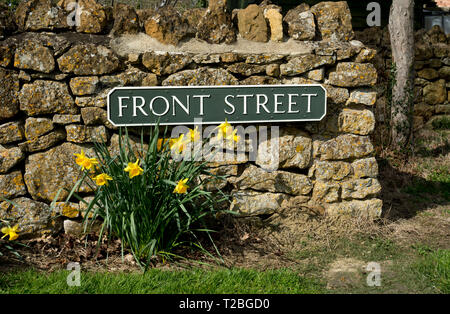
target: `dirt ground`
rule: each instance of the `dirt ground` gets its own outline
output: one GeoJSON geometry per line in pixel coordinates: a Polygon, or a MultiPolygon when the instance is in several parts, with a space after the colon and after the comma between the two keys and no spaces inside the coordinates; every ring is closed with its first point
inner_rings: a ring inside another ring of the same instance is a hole
{"type": "MultiPolygon", "coordinates": [[[[378,150],[380,178],[383,189],[381,196],[384,202],[383,217],[375,222],[353,218],[334,218],[302,210],[291,210],[261,218],[234,219],[225,215],[215,227],[222,232],[213,235],[223,259],[221,266],[266,269],[287,267],[298,270],[299,274],[325,281],[330,291],[343,292],[369,292],[364,288],[355,287],[355,281],[360,284],[365,277],[367,264],[372,261],[379,262],[384,271],[384,275],[391,279],[389,287],[376,291],[386,293],[423,292],[424,287],[395,280],[400,276],[409,276],[402,269],[416,257],[415,251],[418,246],[436,249],[450,249],[450,201],[448,197],[450,190],[448,181],[450,165],[450,153],[447,133],[438,135],[426,131],[421,137],[426,149],[418,144],[415,153],[405,162],[404,156],[396,156],[388,151],[378,150]],[[440,183],[434,182],[433,178],[440,175],[447,179],[440,183]]],[[[127,251],[122,258],[120,241],[102,242],[97,251],[97,239],[93,234],[87,239],[77,239],[60,233],[60,235],[24,242],[25,246],[14,245],[21,258],[9,253],[0,258],[0,272],[31,267],[47,271],[64,268],[70,262],[80,262],[83,270],[132,272],[141,271],[127,251]]],[[[218,261],[198,251],[194,252],[179,252],[194,260],[200,260],[216,267],[218,261]]],[[[170,261],[155,261],[154,267],[177,268],[192,266],[196,262],[170,261]]],[[[205,241],[205,246],[213,253],[212,247],[205,241]]]]}

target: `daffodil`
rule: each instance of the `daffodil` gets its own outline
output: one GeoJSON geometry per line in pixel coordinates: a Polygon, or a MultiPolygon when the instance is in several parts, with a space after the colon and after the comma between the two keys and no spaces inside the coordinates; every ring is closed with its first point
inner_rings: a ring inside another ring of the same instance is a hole
{"type": "Polygon", "coordinates": [[[113,178],[109,176],[109,175],[105,173],[102,173],[94,177],[95,183],[100,186],[107,184],[109,183],[107,181],[113,180],[113,178]]]}
{"type": "Polygon", "coordinates": [[[169,144],[171,149],[180,153],[185,149],[185,142],[184,138],[185,134],[181,134],[178,138],[174,139],[170,139],[170,140],[169,144]]]}
{"type": "Polygon", "coordinates": [[[9,227],[3,227],[1,230],[2,233],[4,233],[4,236],[1,238],[4,238],[9,235],[9,240],[12,241],[18,238],[17,229],[18,231],[18,225],[15,225],[15,226],[11,228],[9,227]]]}
{"type": "Polygon", "coordinates": [[[232,132],[232,128],[230,124],[227,121],[227,119],[225,119],[225,122],[221,124],[217,127],[218,131],[217,139],[225,138],[227,137],[225,136],[231,132],[232,132]]]}
{"type": "Polygon", "coordinates": [[[137,159],[135,163],[133,163],[129,162],[127,167],[124,170],[124,171],[129,172],[129,178],[131,179],[136,176],[140,175],[143,173],[143,169],[138,165],[139,163],[139,159],[137,159]]]}
{"type": "Polygon", "coordinates": [[[173,193],[183,194],[187,192],[187,190],[189,187],[186,183],[188,180],[188,178],[180,180],[179,180],[176,186],[173,191],[173,193]]]}
{"type": "Polygon", "coordinates": [[[89,170],[95,165],[99,163],[98,162],[96,159],[97,158],[90,158],[86,157],[84,152],[82,149],[80,154],[77,153],[73,154],[77,157],[75,161],[76,161],[77,164],[82,167],[82,170],[86,169],[89,170]]]}
{"type": "Polygon", "coordinates": [[[158,138],[157,145],[157,151],[160,151],[162,148],[167,142],[168,140],[169,142],[169,139],[165,139],[161,138],[159,140],[158,138]]]}
{"type": "Polygon", "coordinates": [[[231,141],[232,143],[232,141],[237,142],[240,140],[240,136],[235,133],[237,133],[237,129],[236,129],[232,131],[232,133],[227,135],[226,138],[227,141],[231,141]]]}
{"type": "Polygon", "coordinates": [[[198,131],[198,126],[197,126],[193,129],[195,130],[189,129],[188,135],[188,139],[189,138],[191,142],[194,142],[200,139],[200,133],[198,131]]]}

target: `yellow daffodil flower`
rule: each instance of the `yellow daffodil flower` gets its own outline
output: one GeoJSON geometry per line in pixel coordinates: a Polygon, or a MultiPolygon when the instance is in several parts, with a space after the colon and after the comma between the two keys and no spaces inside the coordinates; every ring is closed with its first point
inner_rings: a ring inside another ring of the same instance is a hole
{"type": "Polygon", "coordinates": [[[138,165],[139,161],[139,159],[137,159],[135,163],[133,163],[129,162],[127,167],[124,170],[124,171],[129,172],[129,178],[131,179],[136,176],[140,175],[143,173],[143,169],[138,165]]]}
{"type": "Polygon", "coordinates": [[[77,154],[73,154],[77,157],[76,160],[77,165],[81,166],[83,171],[85,169],[90,170],[93,166],[94,165],[98,164],[98,160],[97,162],[96,158],[90,158],[86,157],[83,150],[81,150],[81,153],[77,154]]]}
{"type": "Polygon", "coordinates": [[[232,133],[226,136],[226,140],[228,141],[232,141],[237,142],[240,140],[240,136],[235,133],[237,133],[237,129],[234,129],[232,133]]]}
{"type": "Polygon", "coordinates": [[[217,139],[226,138],[227,134],[230,134],[228,133],[232,132],[232,128],[230,124],[228,123],[226,119],[225,118],[225,122],[219,125],[217,128],[219,130],[218,132],[217,139]]]}
{"type": "Polygon", "coordinates": [[[18,231],[18,225],[15,225],[15,226],[11,228],[9,227],[3,227],[1,230],[2,233],[4,233],[4,236],[1,238],[4,238],[9,235],[9,240],[12,241],[18,238],[17,229],[18,231]]]}
{"type": "Polygon", "coordinates": [[[187,135],[191,142],[194,142],[200,139],[200,133],[198,131],[198,126],[197,126],[193,129],[195,130],[189,129],[189,131],[187,135]]]}
{"type": "Polygon", "coordinates": [[[189,187],[186,183],[188,180],[188,178],[180,180],[179,180],[176,186],[173,191],[173,193],[183,194],[187,192],[187,190],[189,187]]]}
{"type": "Polygon", "coordinates": [[[109,176],[109,175],[105,173],[102,173],[94,177],[95,183],[99,186],[101,186],[109,183],[107,181],[113,180],[113,178],[109,176]]]}
{"type": "Polygon", "coordinates": [[[167,142],[168,140],[169,142],[169,139],[165,139],[161,138],[159,140],[158,138],[157,145],[157,151],[160,151],[162,148],[167,142]]]}
{"type": "Polygon", "coordinates": [[[180,153],[185,149],[185,145],[184,136],[186,134],[182,134],[176,139],[170,139],[169,145],[170,145],[171,150],[174,150],[180,153]]]}

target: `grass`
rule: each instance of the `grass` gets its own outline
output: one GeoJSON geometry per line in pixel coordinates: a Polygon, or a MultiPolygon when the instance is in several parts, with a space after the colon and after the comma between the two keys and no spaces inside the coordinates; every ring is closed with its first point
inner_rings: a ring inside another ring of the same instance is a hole
{"type": "Polygon", "coordinates": [[[421,277],[422,280],[428,281],[437,292],[446,294],[450,294],[450,250],[445,250],[441,249],[435,250],[419,248],[419,253],[424,257],[412,265],[412,269],[414,273],[421,277]]]}
{"type": "Polygon", "coordinates": [[[300,277],[296,272],[286,269],[260,271],[249,269],[233,269],[205,270],[197,269],[193,270],[171,271],[156,269],[152,269],[145,273],[115,273],[81,272],[81,286],[69,287],[66,282],[69,271],[62,270],[49,273],[44,273],[33,270],[5,273],[0,275],[0,294],[70,294],[74,293],[105,294],[113,293],[118,294],[237,294],[313,294],[326,292],[322,284],[316,281],[300,277]]]}

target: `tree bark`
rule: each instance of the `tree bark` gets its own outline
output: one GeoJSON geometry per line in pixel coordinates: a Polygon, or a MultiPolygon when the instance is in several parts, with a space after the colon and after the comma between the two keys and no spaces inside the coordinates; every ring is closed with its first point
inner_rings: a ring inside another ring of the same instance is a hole
{"type": "Polygon", "coordinates": [[[414,0],[394,0],[391,6],[389,21],[389,28],[392,53],[392,61],[395,68],[395,79],[392,90],[391,109],[391,146],[396,150],[407,148],[412,141],[412,115],[414,100],[414,28],[414,0]]]}

